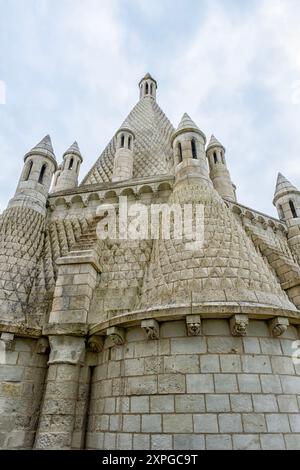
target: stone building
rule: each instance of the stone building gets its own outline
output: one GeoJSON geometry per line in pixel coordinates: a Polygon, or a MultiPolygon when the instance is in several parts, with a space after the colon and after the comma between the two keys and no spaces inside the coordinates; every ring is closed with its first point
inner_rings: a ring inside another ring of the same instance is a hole
{"type": "Polygon", "coordinates": [[[58,166],[49,135],[25,155],[24,166],[16,192],[0,219],[0,443],[2,448],[25,449],[300,449],[300,366],[291,358],[298,345],[300,316],[300,191],[279,173],[274,200],[279,220],[239,204],[227,165],[224,147],[213,135],[208,145],[204,134],[186,113],[175,130],[156,102],[157,83],[148,73],[139,83],[140,99],[81,184],[77,182],[83,158],[76,142],[64,153],[62,165],[58,166]],[[172,237],[134,239],[100,238],[97,229],[104,216],[99,214],[99,206],[118,210],[122,196],[130,207],[137,203],[147,208],[154,205],[200,205],[203,209],[204,243],[193,249],[182,240],[172,237]]]}

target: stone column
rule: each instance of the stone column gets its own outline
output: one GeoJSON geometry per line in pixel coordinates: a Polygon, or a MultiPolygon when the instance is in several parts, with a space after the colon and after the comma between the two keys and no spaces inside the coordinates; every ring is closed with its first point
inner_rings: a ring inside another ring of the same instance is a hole
{"type": "Polygon", "coordinates": [[[73,432],[74,428],[76,404],[78,396],[78,391],[80,368],[83,363],[85,348],[85,341],[83,337],[61,336],[50,336],[49,339],[51,350],[49,361],[49,366],[43,403],[41,410],[40,419],[35,445],[35,449],[71,449],[73,432]]]}

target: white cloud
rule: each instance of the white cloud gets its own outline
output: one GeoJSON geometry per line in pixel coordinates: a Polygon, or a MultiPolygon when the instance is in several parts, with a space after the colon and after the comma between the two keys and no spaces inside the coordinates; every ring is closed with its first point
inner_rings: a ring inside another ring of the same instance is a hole
{"type": "Polygon", "coordinates": [[[58,160],[69,145],[77,138],[85,158],[83,173],[89,169],[138,98],[137,82],[143,73],[156,69],[159,86],[158,100],[173,123],[177,124],[183,112],[187,111],[209,136],[213,131],[227,148],[228,162],[241,202],[270,213],[277,171],[282,171],[296,184],[300,185],[298,155],[300,144],[299,122],[300,104],[295,105],[293,85],[300,79],[300,31],[297,24],[300,14],[300,0],[266,0],[249,2],[247,9],[236,7],[235,2],[203,1],[203,8],[192,8],[199,4],[193,0],[184,1],[187,18],[176,17],[176,9],[170,10],[170,0],[146,2],[142,0],[42,0],[19,3],[9,30],[12,43],[7,46],[7,63],[14,66],[9,89],[11,93],[23,94],[25,98],[23,103],[3,107],[0,145],[1,157],[5,155],[6,174],[0,174],[0,204],[5,205],[17,183],[22,155],[47,133],[51,133],[58,160]],[[157,35],[161,35],[165,17],[174,25],[172,31],[163,31],[170,39],[170,47],[151,47],[157,35]],[[131,7],[137,21],[146,21],[149,31],[144,33],[135,27],[135,23],[128,12],[131,7]],[[190,12],[195,16],[194,29],[188,30],[190,12]]]}

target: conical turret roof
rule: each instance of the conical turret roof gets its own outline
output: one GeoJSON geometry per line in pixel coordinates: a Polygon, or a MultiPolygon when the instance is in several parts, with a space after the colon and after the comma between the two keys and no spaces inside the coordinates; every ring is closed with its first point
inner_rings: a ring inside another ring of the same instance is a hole
{"type": "Polygon", "coordinates": [[[169,201],[169,205],[180,204],[183,209],[185,204],[201,205],[204,211],[202,221],[204,225],[204,244],[200,247],[190,248],[184,240],[174,238],[155,241],[148,270],[145,277],[140,300],[137,306],[137,310],[164,309],[179,307],[189,308],[190,304],[226,308],[234,305],[241,306],[295,310],[295,306],[290,302],[286,294],[282,289],[271,269],[257,250],[242,226],[236,219],[217,192],[203,180],[196,183],[189,182],[179,187],[175,187],[169,201]]]}
{"type": "Polygon", "coordinates": [[[283,196],[289,193],[300,193],[298,189],[293,185],[290,182],[285,176],[280,173],[279,172],[277,179],[276,187],[274,197],[274,203],[276,202],[278,198],[283,196]]]}
{"type": "Polygon", "coordinates": [[[173,140],[180,134],[186,132],[195,132],[200,133],[205,140],[206,142],[206,137],[205,135],[199,128],[187,113],[184,113],[180,122],[177,128],[172,137],[172,141],[173,140]]]}
{"type": "Polygon", "coordinates": [[[64,156],[72,154],[77,155],[81,158],[81,162],[83,159],[77,142],[76,140],[66,151],[63,156],[64,156]]]}
{"type": "Polygon", "coordinates": [[[49,157],[55,160],[55,156],[50,136],[46,135],[42,140],[25,155],[25,159],[30,155],[44,155],[49,157]]]}
{"type": "Polygon", "coordinates": [[[225,148],[214,135],[212,135],[209,143],[207,147],[207,150],[211,149],[209,148],[218,147],[222,147],[225,151],[225,148]]]}

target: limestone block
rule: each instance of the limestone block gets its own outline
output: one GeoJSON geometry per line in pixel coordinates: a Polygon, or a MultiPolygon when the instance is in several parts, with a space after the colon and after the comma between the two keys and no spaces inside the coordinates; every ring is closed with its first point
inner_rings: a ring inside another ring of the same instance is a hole
{"type": "Polygon", "coordinates": [[[214,392],[214,385],[213,376],[210,374],[204,374],[206,375],[198,374],[187,374],[186,378],[187,382],[187,393],[210,393],[214,392]]]}
{"type": "Polygon", "coordinates": [[[208,394],[205,396],[206,404],[206,408],[207,412],[212,412],[216,413],[217,412],[221,413],[230,411],[230,406],[229,395],[223,394],[214,394],[212,395],[208,394]]]}
{"type": "Polygon", "coordinates": [[[225,414],[225,413],[219,415],[219,423],[220,433],[239,433],[243,431],[243,429],[241,417],[239,414],[225,414]]]}
{"type": "Polygon", "coordinates": [[[206,450],[231,450],[232,448],[232,440],[230,435],[221,435],[213,434],[215,435],[210,435],[206,436],[206,450]]]}
{"type": "Polygon", "coordinates": [[[265,413],[272,412],[276,412],[278,411],[278,407],[277,403],[276,398],[274,395],[268,394],[262,395],[256,394],[258,395],[253,395],[253,399],[254,411],[259,413],[261,412],[265,413]]]}
{"type": "Polygon", "coordinates": [[[211,414],[195,414],[194,417],[194,432],[203,434],[218,433],[218,424],[217,415],[215,414],[209,413],[211,414]]]}
{"type": "Polygon", "coordinates": [[[172,445],[172,435],[160,434],[153,434],[155,435],[151,435],[151,450],[170,450],[173,448],[172,445]]]}
{"type": "Polygon", "coordinates": [[[162,418],[160,414],[153,414],[149,415],[142,415],[142,432],[149,433],[161,433],[162,431],[162,418]]]}

